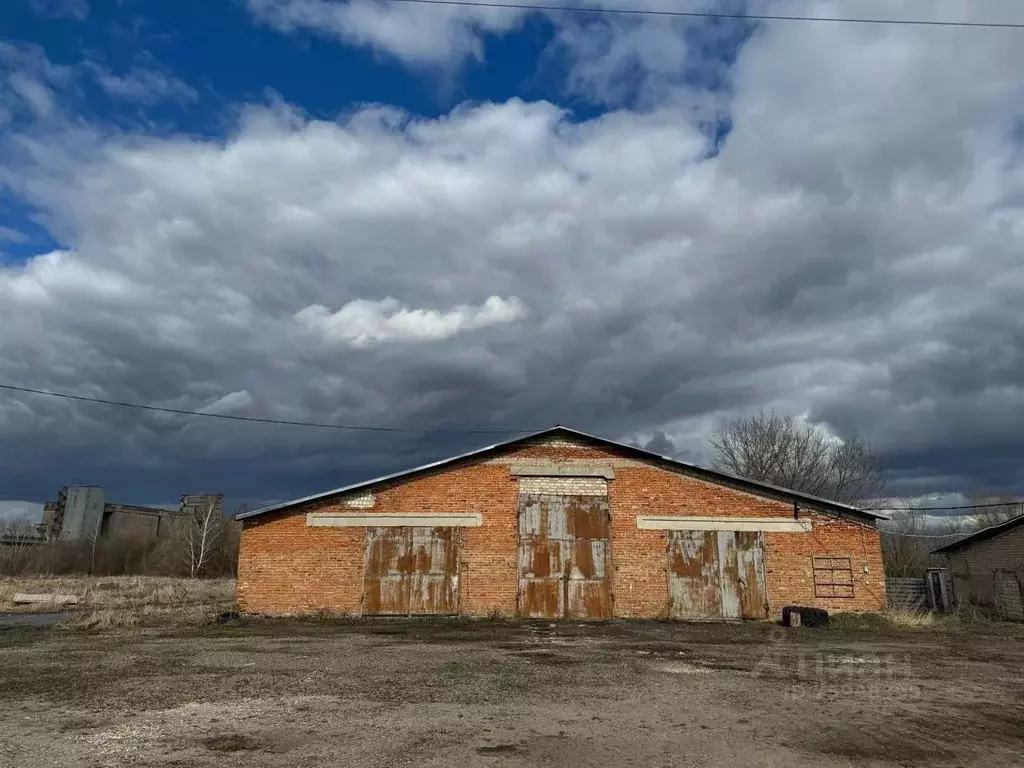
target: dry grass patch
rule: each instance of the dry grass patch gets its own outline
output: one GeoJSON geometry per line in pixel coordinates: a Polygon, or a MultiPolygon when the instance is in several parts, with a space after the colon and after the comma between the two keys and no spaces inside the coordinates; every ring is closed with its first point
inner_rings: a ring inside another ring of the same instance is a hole
{"type": "Polygon", "coordinates": [[[187,624],[204,623],[233,607],[235,583],[233,579],[199,579],[139,576],[101,577],[0,578],[0,611],[51,611],[56,609],[45,604],[14,606],[12,600],[16,593],[42,593],[73,594],[79,598],[72,625],[88,627],[128,626],[155,624],[187,624]]]}
{"type": "Polygon", "coordinates": [[[922,629],[930,629],[947,627],[956,622],[946,615],[924,611],[908,609],[894,608],[886,612],[885,617],[891,626],[903,628],[922,629]]]}
{"type": "Polygon", "coordinates": [[[839,629],[874,630],[902,629],[941,632],[949,631],[968,626],[991,625],[999,620],[988,610],[969,606],[960,608],[948,613],[941,613],[896,607],[891,608],[883,613],[835,613],[830,616],[830,625],[839,629]]]}

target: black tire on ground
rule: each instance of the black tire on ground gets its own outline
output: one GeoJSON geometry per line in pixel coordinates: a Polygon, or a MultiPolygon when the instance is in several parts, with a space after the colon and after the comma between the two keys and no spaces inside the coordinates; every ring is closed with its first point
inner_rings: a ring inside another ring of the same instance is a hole
{"type": "Polygon", "coordinates": [[[801,626],[815,627],[828,625],[829,615],[827,610],[817,608],[797,606],[785,606],[782,611],[782,622],[784,626],[792,626],[793,622],[791,618],[793,614],[799,614],[801,626]]]}

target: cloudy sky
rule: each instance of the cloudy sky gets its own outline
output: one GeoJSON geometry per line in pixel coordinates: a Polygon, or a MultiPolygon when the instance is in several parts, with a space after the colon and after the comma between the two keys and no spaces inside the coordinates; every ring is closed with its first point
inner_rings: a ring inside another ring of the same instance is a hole
{"type": "MultiPolygon", "coordinates": [[[[172,408],[279,419],[428,430],[533,430],[560,423],[704,462],[709,432],[723,419],[763,408],[799,415],[841,436],[861,434],[883,453],[891,493],[1024,492],[1024,30],[570,14],[358,0],[237,0],[167,3],[132,0],[8,0],[0,44],[0,383],[172,408]]],[[[166,504],[185,492],[219,492],[257,504],[325,489],[500,440],[506,435],[368,432],[247,424],[136,411],[0,390],[0,515],[53,497],[61,484],[102,483],[115,501],[166,504]]],[[[1024,23],[1024,7],[1014,0],[748,0],[627,0],[616,7],[1024,23]]]]}

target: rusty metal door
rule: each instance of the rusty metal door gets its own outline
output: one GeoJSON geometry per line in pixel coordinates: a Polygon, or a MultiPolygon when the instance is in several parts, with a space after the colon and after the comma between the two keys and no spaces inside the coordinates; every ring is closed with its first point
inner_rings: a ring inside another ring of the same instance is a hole
{"type": "Polygon", "coordinates": [[[722,614],[719,593],[718,537],[716,531],[668,531],[669,585],[670,618],[702,619],[717,618],[722,614]]]}
{"type": "Polygon", "coordinates": [[[768,614],[768,604],[765,583],[763,536],[761,532],[751,531],[735,532],[738,565],[739,603],[739,617],[745,619],[759,619],[766,618],[768,614]]]}
{"type": "Polygon", "coordinates": [[[764,618],[767,614],[766,594],[764,585],[763,542],[760,532],[726,531],[668,531],[669,614],[671,618],[689,619],[740,618],[749,619],[764,618]]]}
{"type": "Polygon", "coordinates": [[[458,529],[453,527],[367,527],[364,566],[364,615],[441,615],[458,613],[458,576],[461,539],[458,529]]]}
{"type": "Polygon", "coordinates": [[[521,616],[535,618],[606,619],[612,616],[610,529],[610,512],[607,497],[581,495],[519,494],[519,612],[521,616]]]}

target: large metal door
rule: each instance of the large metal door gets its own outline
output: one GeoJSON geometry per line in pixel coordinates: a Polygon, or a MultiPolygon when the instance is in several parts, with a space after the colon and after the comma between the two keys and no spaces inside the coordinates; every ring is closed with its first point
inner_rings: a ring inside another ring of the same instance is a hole
{"type": "Polygon", "coordinates": [[[519,494],[519,612],[521,616],[535,618],[607,619],[612,617],[612,601],[610,579],[610,514],[607,496],[538,494],[519,494]]]}
{"type": "Polygon", "coordinates": [[[695,619],[718,618],[721,614],[721,604],[719,593],[718,537],[716,531],[668,531],[669,587],[670,617],[695,619]]]}
{"type": "Polygon", "coordinates": [[[367,527],[364,566],[364,615],[441,615],[458,613],[458,575],[461,537],[456,527],[367,527]]]}
{"type": "Polygon", "coordinates": [[[671,618],[688,619],[737,618],[753,619],[766,617],[767,609],[764,579],[762,536],[759,532],[717,531],[668,531],[669,614],[671,618]]]}

